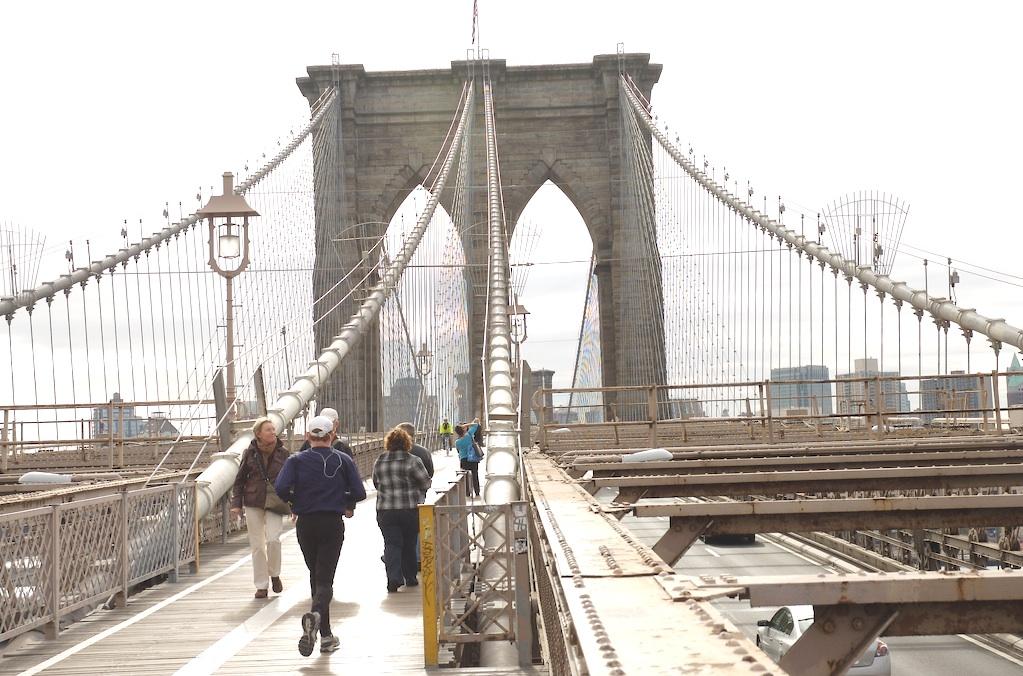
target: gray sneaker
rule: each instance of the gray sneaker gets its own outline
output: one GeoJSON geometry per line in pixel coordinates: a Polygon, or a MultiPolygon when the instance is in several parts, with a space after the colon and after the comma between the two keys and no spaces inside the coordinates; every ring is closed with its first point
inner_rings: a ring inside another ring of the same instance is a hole
{"type": "Polygon", "coordinates": [[[331,653],[337,651],[340,646],[340,642],[339,638],[333,635],[328,636],[322,636],[320,639],[320,653],[331,653]]]}
{"type": "Polygon", "coordinates": [[[304,614],[301,619],[301,624],[303,632],[298,644],[300,654],[304,656],[310,656],[317,639],[317,635],[319,627],[320,617],[318,612],[309,612],[304,614]]]}

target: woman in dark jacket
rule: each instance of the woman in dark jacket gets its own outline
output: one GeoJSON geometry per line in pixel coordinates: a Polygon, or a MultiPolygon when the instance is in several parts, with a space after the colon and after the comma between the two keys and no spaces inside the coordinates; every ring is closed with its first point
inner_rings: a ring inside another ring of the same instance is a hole
{"type": "Polygon", "coordinates": [[[239,516],[244,508],[252,557],[253,578],[256,589],[255,598],[267,598],[268,588],[272,583],[274,593],[281,593],[284,588],[280,579],[281,561],[281,548],[280,539],[283,523],[283,515],[264,509],[266,497],[266,480],[273,482],[281,470],[289,454],[278,437],[272,421],[265,417],[258,418],[252,428],[254,439],[242,455],[232,494],[232,515],[239,516]]]}

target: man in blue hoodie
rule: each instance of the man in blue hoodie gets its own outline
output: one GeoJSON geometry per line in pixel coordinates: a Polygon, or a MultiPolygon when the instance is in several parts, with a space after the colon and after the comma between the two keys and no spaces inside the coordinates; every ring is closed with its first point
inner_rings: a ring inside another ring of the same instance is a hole
{"type": "Polygon", "coordinates": [[[303,615],[301,621],[303,634],[299,642],[299,651],[304,657],[311,654],[319,632],[321,653],[335,652],[341,643],[330,629],[329,608],[333,595],[333,582],[344,538],[343,516],[352,518],[356,502],[366,499],[365,489],[354,460],[331,446],[334,436],[334,422],[326,417],[317,415],[308,423],[306,436],[310,449],[288,457],[275,482],[276,493],[284,500],[291,503],[293,512],[297,516],[296,535],[309,572],[312,598],[311,611],[303,615]]]}

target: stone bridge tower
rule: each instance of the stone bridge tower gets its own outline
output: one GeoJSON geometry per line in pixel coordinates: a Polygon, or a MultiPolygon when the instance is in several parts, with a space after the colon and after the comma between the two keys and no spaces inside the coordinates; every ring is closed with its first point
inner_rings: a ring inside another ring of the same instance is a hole
{"type": "MultiPolygon", "coordinates": [[[[578,210],[590,234],[597,259],[603,381],[605,386],[665,383],[664,359],[642,358],[626,339],[638,326],[649,326],[662,356],[664,349],[663,323],[652,314],[661,312],[661,286],[632,281],[619,262],[632,211],[623,208],[623,175],[618,82],[620,63],[648,99],[662,69],[645,54],[597,55],[591,63],[508,67],[503,60],[490,60],[504,199],[509,237],[532,195],[548,180],[558,186],[578,210]]],[[[335,143],[317,149],[314,154],[317,216],[315,292],[317,297],[336,283],[342,272],[358,262],[369,241],[380,236],[408,194],[425,179],[454,115],[463,84],[471,72],[479,73],[479,63],[459,61],[447,69],[368,73],[362,65],[312,66],[297,85],[311,104],[331,85],[338,84],[340,99],[337,114],[323,124],[335,124],[335,143]]],[[[380,419],[380,345],[375,333],[360,344],[324,394],[324,400],[338,407],[345,429],[377,430],[380,419]]],[[[472,140],[471,223],[479,225],[462,234],[468,264],[485,264],[487,256],[487,211],[481,86],[477,77],[477,109],[472,140]]],[[[479,411],[486,276],[469,277],[475,281],[470,306],[470,374],[475,412],[479,411]]],[[[317,350],[328,344],[354,310],[352,300],[335,319],[318,323],[315,340],[317,350]]],[[[451,213],[451,194],[440,199],[451,213]]]]}

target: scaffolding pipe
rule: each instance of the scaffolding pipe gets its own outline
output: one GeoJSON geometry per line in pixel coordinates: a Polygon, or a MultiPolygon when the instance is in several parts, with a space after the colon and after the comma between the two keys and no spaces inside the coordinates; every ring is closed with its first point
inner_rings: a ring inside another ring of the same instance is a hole
{"type": "Polygon", "coordinates": [[[763,231],[768,232],[850,279],[854,278],[897,300],[911,304],[915,309],[929,312],[935,319],[954,323],[965,329],[985,334],[997,354],[1004,343],[1023,351],[1023,330],[1009,324],[1003,319],[988,318],[971,309],[960,308],[953,301],[938,297],[930,297],[926,291],[912,289],[904,282],[893,281],[886,275],[878,274],[869,266],[859,266],[843,257],[779,224],[729,192],[699,169],[682,154],[654,124],[647,109],[640,103],[627,78],[623,76],[621,82],[631,106],[639,119],[677,163],[697,182],[735,212],[740,214],[763,231]]]}
{"type": "MultiPolygon", "coordinates": [[[[381,308],[397,286],[400,278],[421,240],[431,220],[462,142],[463,133],[473,100],[472,88],[466,83],[463,93],[464,104],[458,126],[454,134],[443,164],[427,200],[426,206],[401,250],[376,285],[370,290],[369,295],[341,331],[304,373],[298,376],[290,389],[282,393],[265,414],[274,424],[279,435],[315,396],[318,391],[362,337],[369,332],[381,308]]],[[[250,430],[239,436],[224,452],[215,454],[209,466],[196,479],[197,510],[198,518],[202,519],[230,488],[236,476],[241,455],[254,437],[250,430]]]]}

